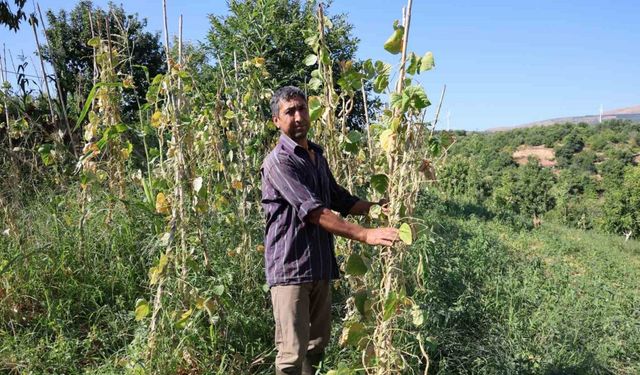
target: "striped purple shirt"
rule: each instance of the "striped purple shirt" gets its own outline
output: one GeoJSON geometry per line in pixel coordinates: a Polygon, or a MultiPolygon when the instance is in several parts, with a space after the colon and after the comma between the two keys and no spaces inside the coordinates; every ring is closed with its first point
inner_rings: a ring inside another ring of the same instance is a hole
{"type": "Polygon", "coordinates": [[[359,199],[337,184],[323,155],[323,149],[309,141],[309,147],[315,152],[316,160],[315,164],[308,155],[307,151],[286,135],[281,135],[278,144],[264,159],[261,170],[262,178],[262,203],[266,217],[265,244],[265,268],[267,283],[271,286],[297,284],[314,281],[334,279],[340,277],[334,251],[334,236],[319,226],[305,221],[308,213],[320,207],[329,208],[346,216],[351,208],[359,199]]]}

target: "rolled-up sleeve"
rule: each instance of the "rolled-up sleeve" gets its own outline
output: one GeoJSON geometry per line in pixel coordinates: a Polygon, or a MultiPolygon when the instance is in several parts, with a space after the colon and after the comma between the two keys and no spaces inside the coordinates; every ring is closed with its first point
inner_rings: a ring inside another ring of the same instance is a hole
{"type": "Polygon", "coordinates": [[[344,188],[337,183],[333,175],[327,166],[328,175],[329,175],[330,188],[331,204],[330,208],[335,211],[339,212],[343,216],[347,216],[349,212],[356,202],[360,200],[359,198],[353,195],[344,188]]]}
{"type": "Polygon", "coordinates": [[[276,158],[265,171],[265,176],[275,189],[291,206],[295,208],[298,218],[304,222],[307,216],[311,211],[324,206],[322,201],[313,191],[311,187],[311,177],[308,170],[297,165],[287,158],[276,158]]]}

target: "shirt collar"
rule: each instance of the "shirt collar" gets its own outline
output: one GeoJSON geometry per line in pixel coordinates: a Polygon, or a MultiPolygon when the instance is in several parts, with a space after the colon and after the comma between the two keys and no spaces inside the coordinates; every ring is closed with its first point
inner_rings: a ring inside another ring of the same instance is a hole
{"type": "MultiPolygon", "coordinates": [[[[302,146],[297,143],[286,135],[285,134],[281,134],[279,139],[279,143],[286,152],[294,154],[297,148],[304,150],[302,146]]],[[[308,144],[311,149],[317,152],[323,153],[323,148],[315,143],[308,140],[308,144]]]]}

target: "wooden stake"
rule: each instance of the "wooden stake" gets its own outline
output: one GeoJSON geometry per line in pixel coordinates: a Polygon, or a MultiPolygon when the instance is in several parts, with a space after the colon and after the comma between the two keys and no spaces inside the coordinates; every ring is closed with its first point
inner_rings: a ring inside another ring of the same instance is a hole
{"type": "Polygon", "coordinates": [[[41,49],[37,32],[35,24],[35,19],[31,19],[31,24],[35,39],[36,43],[37,50],[37,54],[39,58],[42,73],[44,80],[45,90],[47,94],[47,99],[50,111],[51,121],[55,121],[55,114],[51,100],[51,95],[48,83],[47,77],[47,73],[45,67],[44,61],[41,53],[41,49]]]}
{"type": "MultiPolygon", "coordinates": [[[[60,104],[63,117],[65,123],[66,129],[68,133],[74,156],[78,156],[72,131],[70,125],[67,113],[65,101],[62,95],[61,81],[56,69],[52,63],[54,74],[56,81],[56,85],[58,93],[58,97],[60,104]]],[[[36,5],[46,42],[49,50],[53,52],[47,34],[46,26],[38,3],[36,5]]],[[[40,47],[38,45],[38,51],[40,51],[40,47]]],[[[46,73],[45,76],[45,82],[46,80],[46,73]]],[[[35,31],[35,25],[34,27],[34,33],[35,31]]]]}

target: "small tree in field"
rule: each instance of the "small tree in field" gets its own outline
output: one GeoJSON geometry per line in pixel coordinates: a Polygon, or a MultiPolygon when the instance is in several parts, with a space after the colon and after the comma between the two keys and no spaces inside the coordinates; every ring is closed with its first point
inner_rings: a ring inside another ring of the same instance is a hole
{"type": "Polygon", "coordinates": [[[508,172],[504,175],[499,186],[494,192],[494,204],[497,210],[501,211],[505,210],[532,216],[535,220],[542,214],[548,211],[554,207],[555,201],[551,191],[555,179],[552,172],[547,168],[541,167],[536,158],[530,158],[527,164],[516,169],[508,172]]]}

